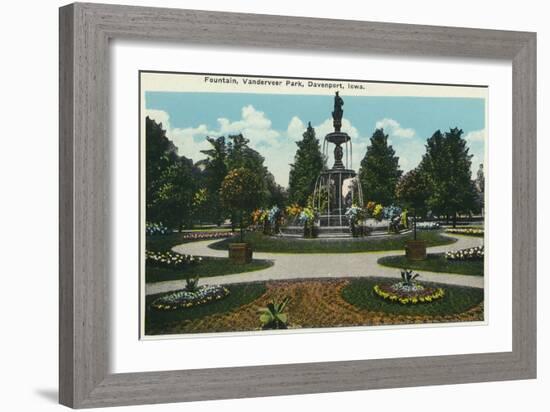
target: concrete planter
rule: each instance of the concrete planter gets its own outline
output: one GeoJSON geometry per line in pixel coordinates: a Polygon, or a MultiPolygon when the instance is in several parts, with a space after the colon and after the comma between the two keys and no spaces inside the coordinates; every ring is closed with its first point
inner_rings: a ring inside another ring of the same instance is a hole
{"type": "Polygon", "coordinates": [[[233,263],[240,264],[246,264],[251,262],[253,253],[251,248],[248,243],[229,243],[229,258],[233,263]]]}
{"type": "Polygon", "coordinates": [[[426,249],[426,242],[423,240],[407,240],[405,248],[407,260],[424,260],[427,258],[426,249]]]}

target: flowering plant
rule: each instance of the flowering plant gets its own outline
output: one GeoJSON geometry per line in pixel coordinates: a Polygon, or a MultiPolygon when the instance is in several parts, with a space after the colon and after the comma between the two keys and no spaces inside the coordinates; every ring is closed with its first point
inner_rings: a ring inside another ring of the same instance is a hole
{"type": "Polygon", "coordinates": [[[356,224],[362,221],[365,217],[365,213],[364,209],[356,205],[353,205],[347,209],[345,213],[345,215],[348,219],[350,223],[356,224]]]}
{"type": "Polygon", "coordinates": [[[374,210],[376,206],[376,202],[372,201],[368,201],[366,207],[367,214],[370,216],[373,216],[374,210]]]}
{"type": "Polygon", "coordinates": [[[281,211],[278,206],[274,205],[267,212],[267,218],[269,222],[271,225],[275,225],[278,221],[281,215],[281,211]]]}
{"type": "Polygon", "coordinates": [[[146,262],[148,265],[173,269],[181,269],[186,266],[192,264],[199,264],[203,261],[201,257],[197,257],[190,255],[185,255],[177,253],[171,251],[163,252],[146,251],[146,262]]]}
{"type": "Polygon", "coordinates": [[[254,225],[258,225],[263,223],[267,216],[267,211],[263,209],[255,209],[251,214],[252,221],[254,225]]]}
{"type": "Polygon", "coordinates": [[[298,222],[304,226],[304,237],[316,237],[315,228],[315,222],[317,218],[317,214],[314,208],[310,207],[305,207],[301,212],[298,218],[298,222]]]}
{"type": "Polygon", "coordinates": [[[189,308],[225,298],[230,292],[226,287],[219,285],[206,285],[197,287],[192,291],[186,289],[175,291],[160,297],[153,301],[151,305],[154,308],[158,310],[172,310],[189,308]]]}
{"type": "Polygon", "coordinates": [[[315,219],[315,212],[313,208],[307,207],[306,206],[301,212],[298,219],[301,224],[307,224],[314,221],[315,219]]]}
{"type": "Polygon", "coordinates": [[[302,211],[302,207],[295,203],[290,205],[285,208],[285,213],[290,217],[294,217],[300,215],[300,214],[302,211]]]}
{"type": "Polygon", "coordinates": [[[402,211],[403,210],[399,207],[394,205],[390,205],[382,208],[382,218],[390,220],[400,215],[402,211]]]}
{"type": "Polygon", "coordinates": [[[146,225],[145,229],[146,235],[150,236],[157,235],[164,235],[168,233],[169,233],[169,231],[167,227],[162,224],[162,222],[156,223],[147,222],[146,225]]]}
{"type": "Polygon", "coordinates": [[[373,210],[372,214],[373,215],[371,216],[380,221],[383,217],[383,206],[380,204],[376,204],[376,205],[373,210]]]}
{"type": "Polygon", "coordinates": [[[454,251],[445,252],[445,256],[447,260],[459,261],[480,260],[484,260],[484,246],[478,246],[454,251]]]}

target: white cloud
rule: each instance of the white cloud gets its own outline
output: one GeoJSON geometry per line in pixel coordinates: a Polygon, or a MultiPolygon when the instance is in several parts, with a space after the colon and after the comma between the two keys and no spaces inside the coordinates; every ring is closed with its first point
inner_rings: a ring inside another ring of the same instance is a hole
{"type": "Polygon", "coordinates": [[[154,120],[158,123],[162,123],[163,128],[166,130],[170,129],[169,116],[167,112],[160,110],[146,109],[144,114],[153,120],[154,120]]]}
{"type": "Polygon", "coordinates": [[[383,128],[385,132],[391,136],[395,137],[406,138],[413,138],[416,133],[414,129],[410,128],[405,128],[401,127],[400,123],[393,119],[389,118],[385,118],[376,122],[376,128],[383,128]]]}
{"type": "Polygon", "coordinates": [[[466,141],[471,142],[483,142],[485,139],[485,129],[481,129],[481,130],[472,131],[466,134],[464,138],[466,141]]]}
{"type": "Polygon", "coordinates": [[[295,116],[294,116],[289,123],[289,124],[287,128],[287,136],[291,139],[297,141],[301,139],[306,129],[306,127],[304,123],[299,117],[295,116]]]}
{"type": "Polygon", "coordinates": [[[217,119],[220,127],[219,132],[218,130],[219,135],[225,135],[241,133],[248,139],[257,143],[261,142],[265,145],[272,145],[275,138],[279,137],[280,133],[272,129],[272,121],[266,117],[264,112],[258,111],[251,105],[243,107],[241,111],[241,119],[233,122],[226,118],[221,118],[217,119]]]}
{"type": "MultiPolygon", "coordinates": [[[[225,118],[218,118],[218,129],[209,129],[206,125],[202,124],[195,127],[181,128],[171,128],[169,113],[161,110],[147,110],[146,115],[158,122],[162,122],[168,138],[173,141],[178,149],[178,153],[191,159],[195,162],[205,157],[201,150],[209,149],[210,145],[206,140],[206,136],[215,137],[241,133],[250,141],[250,146],[260,152],[265,158],[266,166],[275,176],[277,182],[282,185],[288,185],[288,165],[292,162],[296,147],[293,139],[283,139],[279,131],[272,129],[272,121],[266,117],[264,112],[256,110],[251,104],[243,107],[241,111],[241,119],[235,121],[225,118]]],[[[306,127],[299,128],[300,119],[296,118],[292,123],[291,131],[295,133],[299,132],[300,137],[306,127]]]]}

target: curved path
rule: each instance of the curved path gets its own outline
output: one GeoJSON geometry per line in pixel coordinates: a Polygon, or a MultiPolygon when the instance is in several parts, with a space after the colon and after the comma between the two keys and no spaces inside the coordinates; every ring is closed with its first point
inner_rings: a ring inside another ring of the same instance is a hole
{"type": "MultiPolygon", "coordinates": [[[[399,250],[390,251],[349,253],[308,253],[294,254],[254,252],[254,259],[274,260],[274,265],[266,269],[250,272],[205,278],[204,282],[215,284],[226,284],[256,281],[278,280],[300,278],[365,277],[378,277],[399,278],[399,269],[382,266],[377,263],[378,259],[385,256],[398,255],[403,255],[405,251],[399,250]]],[[[448,284],[484,288],[484,277],[422,271],[421,280],[448,284]]],[[[182,244],[171,248],[177,253],[211,257],[227,257],[228,252],[224,250],[217,250],[209,248],[210,244],[221,241],[217,239],[182,244]]],[[[437,246],[428,248],[428,253],[437,253],[483,245],[483,239],[478,237],[461,236],[452,234],[458,241],[448,245],[437,246]]],[[[146,284],[146,295],[161,293],[185,288],[185,279],[146,284]]]]}

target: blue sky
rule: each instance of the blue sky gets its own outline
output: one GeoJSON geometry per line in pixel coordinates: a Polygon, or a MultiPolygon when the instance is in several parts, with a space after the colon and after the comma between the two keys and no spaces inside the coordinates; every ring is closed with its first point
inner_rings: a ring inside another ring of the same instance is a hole
{"type": "MultiPolygon", "coordinates": [[[[146,114],[163,124],[170,139],[174,141],[180,153],[197,161],[204,157],[199,151],[208,147],[205,137],[242,133],[250,140],[250,145],[261,153],[266,159],[266,164],[279,184],[286,186],[288,181],[289,164],[293,161],[296,145],[310,120],[321,142],[327,132],[332,131],[332,121],[333,95],[303,95],[228,93],[145,92],[146,114]]],[[[377,127],[383,127],[400,159],[400,165],[404,172],[416,167],[422,156],[426,139],[439,129],[443,132],[454,126],[463,129],[473,158],[472,170],[474,174],[484,157],[485,121],[484,99],[475,98],[348,96],[343,96],[345,102],[343,128],[352,137],[353,147],[353,166],[357,171],[361,159],[364,155],[371,135],[377,127]]]]}

